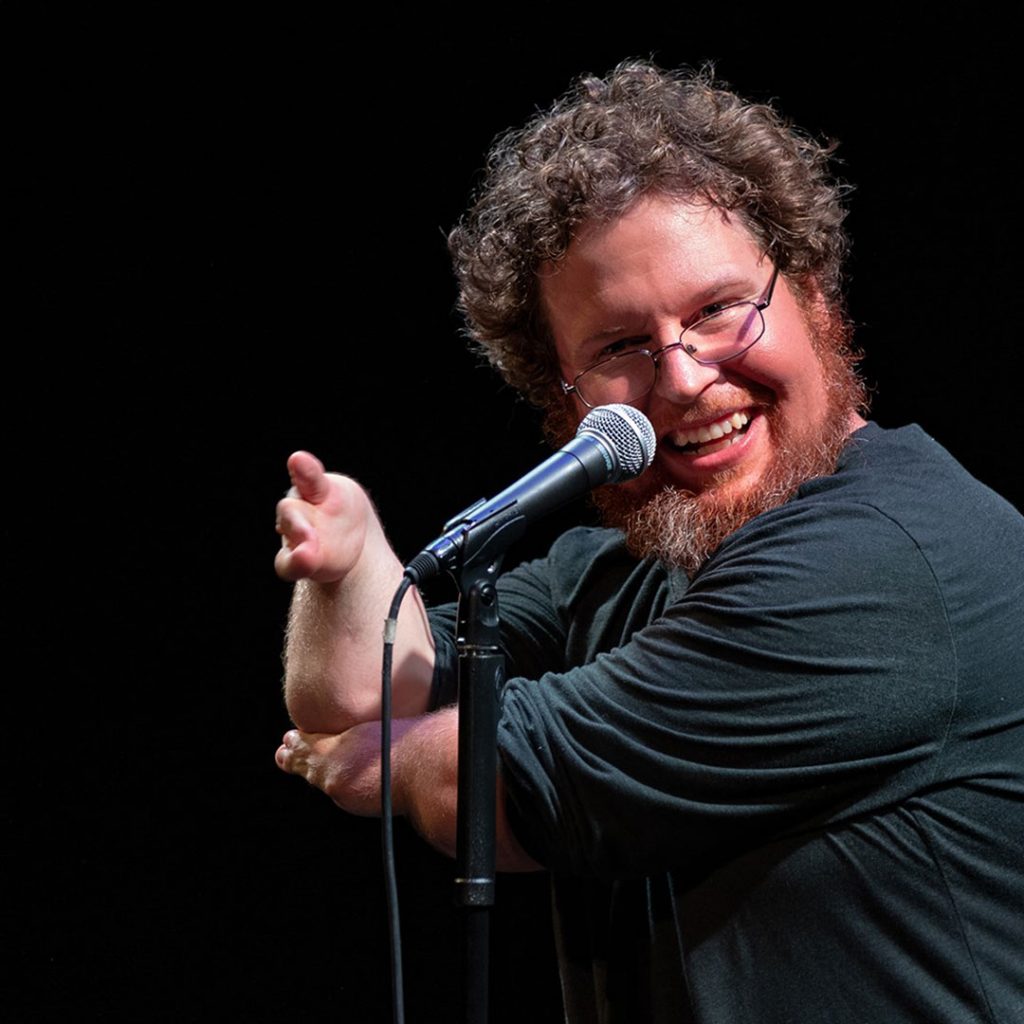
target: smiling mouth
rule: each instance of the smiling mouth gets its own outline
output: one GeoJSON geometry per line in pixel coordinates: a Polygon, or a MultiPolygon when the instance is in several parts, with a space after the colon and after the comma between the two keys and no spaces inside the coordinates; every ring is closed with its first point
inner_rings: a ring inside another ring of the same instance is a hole
{"type": "Polygon", "coordinates": [[[737,441],[746,431],[751,421],[751,415],[743,411],[736,411],[715,421],[695,428],[678,430],[668,434],[665,439],[672,448],[683,454],[708,455],[728,447],[737,441]]]}

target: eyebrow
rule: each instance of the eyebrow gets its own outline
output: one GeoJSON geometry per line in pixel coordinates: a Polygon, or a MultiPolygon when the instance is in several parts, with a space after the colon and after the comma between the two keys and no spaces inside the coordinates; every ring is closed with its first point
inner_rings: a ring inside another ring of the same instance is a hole
{"type": "MultiPolygon", "coordinates": [[[[687,304],[698,309],[709,300],[724,291],[736,288],[745,288],[753,285],[748,274],[729,274],[707,284],[689,300],[687,304]]],[[[589,345],[630,333],[624,325],[617,325],[594,332],[579,340],[579,345],[589,345]]]]}

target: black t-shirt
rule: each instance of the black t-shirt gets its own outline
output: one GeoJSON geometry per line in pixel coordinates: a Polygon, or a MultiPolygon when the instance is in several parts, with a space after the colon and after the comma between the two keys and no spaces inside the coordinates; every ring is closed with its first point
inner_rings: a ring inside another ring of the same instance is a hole
{"type": "MultiPolygon", "coordinates": [[[[854,434],[835,475],[807,482],[792,501],[751,521],[728,538],[694,578],[628,555],[616,531],[573,530],[556,542],[548,558],[506,573],[500,585],[500,609],[510,678],[502,694],[499,747],[513,828],[525,848],[555,875],[563,982],[570,1019],[609,1022],[1011,1021],[1024,1018],[1024,778],[1024,520],[917,428],[886,432],[871,424],[854,434]]],[[[435,614],[440,679],[452,678],[451,610],[435,614]]]]}

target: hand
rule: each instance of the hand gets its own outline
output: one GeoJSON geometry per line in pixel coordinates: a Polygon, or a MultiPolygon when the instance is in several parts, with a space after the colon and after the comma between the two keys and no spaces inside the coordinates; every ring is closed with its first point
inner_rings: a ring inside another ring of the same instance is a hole
{"type": "MultiPolygon", "coordinates": [[[[394,814],[404,814],[431,845],[449,856],[455,856],[457,815],[458,716],[455,707],[428,715],[392,721],[392,790],[394,814]]],[[[294,729],[287,732],[276,754],[277,765],[285,771],[302,777],[328,795],[342,810],[362,816],[380,815],[380,724],[366,721],[339,734],[307,733],[294,729]]],[[[511,831],[505,808],[504,787],[499,773],[496,797],[496,833],[498,871],[533,871],[542,866],[525,852],[511,831]]]]}
{"type": "Polygon", "coordinates": [[[341,808],[349,813],[366,816],[380,815],[381,806],[380,773],[380,723],[372,722],[355,726],[340,734],[306,733],[293,729],[286,733],[275,755],[276,762],[283,771],[302,777],[325,793],[341,808]]]}
{"type": "Polygon", "coordinates": [[[336,582],[348,574],[358,561],[365,545],[368,528],[376,522],[376,514],[365,491],[354,481],[344,476],[326,473],[321,462],[310,453],[299,451],[287,460],[292,486],[285,498],[278,502],[276,528],[282,539],[282,546],[275,558],[275,569],[281,578],[291,581],[307,578],[322,583],[336,582]]]}

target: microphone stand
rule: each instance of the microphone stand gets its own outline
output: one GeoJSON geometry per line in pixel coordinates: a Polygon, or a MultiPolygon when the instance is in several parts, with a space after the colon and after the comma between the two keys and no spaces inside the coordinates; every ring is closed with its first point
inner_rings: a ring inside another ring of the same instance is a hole
{"type": "Polygon", "coordinates": [[[644,415],[629,405],[615,404],[592,409],[580,424],[576,437],[534,470],[490,500],[482,499],[445,524],[443,533],[406,566],[405,573],[417,585],[446,567],[459,587],[457,634],[459,705],[456,904],[464,909],[464,952],[467,1024],[486,1024],[488,1012],[488,970],[489,912],[494,903],[497,759],[496,740],[498,695],[504,680],[504,660],[500,645],[498,599],[495,585],[507,547],[524,535],[530,521],[603,484],[634,478],[653,461],[656,443],[653,428],[644,415]]]}
{"type": "Polygon", "coordinates": [[[490,911],[494,904],[497,759],[496,741],[498,697],[505,675],[504,656],[500,648],[498,596],[495,585],[507,546],[525,532],[527,519],[513,508],[495,517],[488,530],[466,539],[458,565],[451,571],[460,589],[457,630],[459,711],[457,829],[455,894],[457,906],[463,909],[463,962],[465,977],[465,1024],[485,1024],[488,1018],[490,911]]]}

